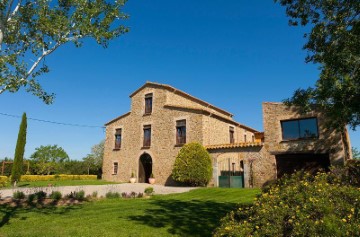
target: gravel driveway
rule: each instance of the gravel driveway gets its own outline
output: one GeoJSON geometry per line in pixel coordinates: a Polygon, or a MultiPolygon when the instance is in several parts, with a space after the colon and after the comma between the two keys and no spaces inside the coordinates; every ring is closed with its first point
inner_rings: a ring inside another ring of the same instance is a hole
{"type": "Polygon", "coordinates": [[[71,193],[71,192],[83,190],[85,191],[85,195],[90,195],[94,192],[98,192],[98,197],[104,196],[108,192],[117,192],[121,194],[123,192],[133,192],[133,191],[137,193],[141,192],[143,193],[146,187],[153,187],[156,194],[167,194],[180,193],[187,192],[196,188],[188,187],[171,187],[159,185],[152,185],[144,183],[136,183],[134,184],[127,183],[123,184],[96,185],[72,186],[47,187],[22,188],[18,188],[4,189],[0,190],[0,194],[1,198],[12,197],[14,191],[23,191],[26,195],[37,192],[41,190],[49,194],[53,191],[60,191],[64,195],[71,193]]]}

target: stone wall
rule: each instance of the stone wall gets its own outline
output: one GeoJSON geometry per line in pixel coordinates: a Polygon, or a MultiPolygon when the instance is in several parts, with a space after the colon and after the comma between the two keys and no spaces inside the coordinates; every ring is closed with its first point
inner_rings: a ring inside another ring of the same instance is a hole
{"type": "Polygon", "coordinates": [[[268,151],[262,146],[255,147],[246,147],[232,148],[211,150],[209,151],[213,161],[214,168],[213,179],[213,183],[218,187],[218,177],[222,169],[228,169],[227,160],[231,159],[229,161],[236,163],[235,168],[238,171],[240,167],[240,161],[243,161],[244,165],[244,179],[245,187],[260,187],[268,181],[276,179],[276,167],[275,160],[274,156],[269,155],[268,151]],[[250,173],[251,168],[253,173],[253,181],[252,186],[250,180],[250,173]]]}
{"type": "MultiPolygon", "coordinates": [[[[172,169],[176,156],[182,147],[176,146],[176,121],[186,119],[187,135],[186,133],[187,143],[195,141],[204,144],[204,139],[210,134],[217,138],[216,142],[225,143],[229,143],[229,124],[225,122],[213,118],[209,121],[207,116],[196,110],[186,109],[186,107],[192,107],[193,100],[177,100],[184,109],[180,108],[165,107],[172,99],[169,100],[169,91],[155,85],[153,86],[148,86],[140,90],[132,96],[131,107],[131,113],[106,125],[106,138],[103,168],[103,178],[107,180],[125,182],[129,180],[132,171],[138,176],[139,166],[139,159],[142,154],[147,153],[152,157],[153,167],[153,173],[158,184],[174,184],[171,175],[172,169]],[[151,129],[152,135],[150,148],[143,148],[143,125],[151,125],[151,129]],[[147,93],[153,93],[153,103],[151,115],[144,115],[145,106],[144,99],[147,93]],[[120,150],[114,150],[115,140],[115,131],[118,127],[122,129],[122,145],[120,150]],[[114,162],[118,162],[119,166],[117,175],[113,175],[113,166],[114,162]]],[[[239,133],[245,129],[235,127],[239,133]]]]}
{"type": "Polygon", "coordinates": [[[213,117],[209,116],[203,116],[203,135],[204,133],[203,141],[205,146],[211,145],[226,144],[230,144],[230,135],[229,128],[232,127],[234,128],[234,137],[235,143],[245,142],[244,135],[246,134],[247,138],[247,142],[251,142],[252,138],[254,134],[250,131],[235,125],[228,122],[225,122],[213,117]]]}
{"type": "Polygon", "coordinates": [[[329,153],[331,164],[342,164],[344,161],[344,150],[340,133],[334,130],[325,128],[326,121],[323,114],[314,110],[310,112],[302,114],[298,107],[289,107],[281,103],[263,103],[263,119],[265,135],[265,147],[271,155],[286,153],[329,153]],[[312,117],[316,117],[318,122],[318,130],[319,138],[288,141],[283,141],[282,136],[281,124],[280,121],[283,120],[305,118],[310,118],[312,117]]]}

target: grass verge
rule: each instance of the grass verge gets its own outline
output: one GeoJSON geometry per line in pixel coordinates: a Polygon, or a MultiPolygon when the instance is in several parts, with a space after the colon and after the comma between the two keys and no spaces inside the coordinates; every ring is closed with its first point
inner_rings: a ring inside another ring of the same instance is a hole
{"type": "Polygon", "coordinates": [[[0,233],[6,236],[79,236],[83,237],[90,236],[201,236],[211,236],[212,232],[219,224],[219,220],[239,204],[251,204],[253,199],[260,191],[256,189],[231,189],[205,188],[191,191],[187,193],[155,196],[150,199],[134,199],[130,200],[120,199],[105,199],[76,206],[61,207],[35,208],[20,208],[5,206],[0,206],[0,233]]]}

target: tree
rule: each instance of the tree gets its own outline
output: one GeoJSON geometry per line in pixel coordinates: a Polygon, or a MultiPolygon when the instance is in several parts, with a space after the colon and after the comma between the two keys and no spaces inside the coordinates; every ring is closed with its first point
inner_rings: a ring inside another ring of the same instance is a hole
{"type": "Polygon", "coordinates": [[[89,154],[85,157],[83,159],[84,164],[86,165],[88,170],[88,174],[90,174],[90,169],[92,168],[98,170],[102,168],[102,165],[104,153],[104,147],[105,141],[103,140],[98,144],[94,145],[91,149],[91,154],[89,154]]]}
{"type": "Polygon", "coordinates": [[[353,159],[356,159],[360,160],[360,152],[356,147],[352,147],[352,151],[353,159]]]}
{"type": "Polygon", "coordinates": [[[199,143],[194,142],[184,145],[179,152],[176,158],[172,173],[172,176],[174,180],[193,186],[206,186],[210,180],[212,176],[212,164],[210,156],[206,149],[199,143]]]}
{"type": "Polygon", "coordinates": [[[36,171],[38,174],[46,174],[48,175],[56,171],[60,164],[64,163],[69,161],[69,157],[68,155],[63,148],[59,147],[56,145],[49,145],[45,146],[41,146],[35,149],[35,151],[30,157],[34,162],[35,163],[36,171]]]}
{"type": "MultiPolygon", "coordinates": [[[[304,26],[311,25],[311,31],[303,36],[308,40],[304,46],[308,53],[305,61],[319,64],[321,70],[320,77],[313,88],[301,89],[296,90],[292,98],[285,101],[288,104],[300,105],[304,110],[308,110],[314,104],[319,105],[329,118],[328,123],[328,127],[338,129],[342,134],[343,143],[347,146],[346,125],[350,125],[354,131],[360,123],[360,16],[360,1],[356,0],[274,0],[286,8],[286,13],[290,19],[289,24],[293,26],[301,25],[304,26]]],[[[350,158],[350,147],[346,147],[346,159],[350,158]]]]}
{"type": "Polygon", "coordinates": [[[84,38],[94,38],[96,42],[104,47],[108,46],[109,41],[129,31],[127,27],[121,25],[122,20],[127,19],[127,15],[121,12],[126,0],[109,1],[105,0],[40,0],[36,1],[30,0],[2,0],[0,3],[0,94],[6,91],[12,92],[16,92],[23,86],[27,91],[40,98],[47,104],[52,103],[55,94],[49,94],[42,89],[37,79],[42,74],[49,72],[49,68],[45,63],[45,58],[51,54],[61,46],[70,42],[74,43],[76,47],[81,47],[84,38]]]}
{"type": "Polygon", "coordinates": [[[26,113],[23,113],[23,114],[19,130],[17,142],[15,151],[13,167],[12,166],[11,179],[11,183],[14,184],[15,182],[19,182],[22,174],[23,160],[25,149],[26,140],[27,126],[27,120],[26,113]]]}

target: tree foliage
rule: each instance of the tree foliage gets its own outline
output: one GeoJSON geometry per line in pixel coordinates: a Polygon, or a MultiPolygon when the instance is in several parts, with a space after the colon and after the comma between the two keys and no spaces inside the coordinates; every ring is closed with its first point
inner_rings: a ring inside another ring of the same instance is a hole
{"type": "Polygon", "coordinates": [[[129,16],[121,12],[126,0],[109,1],[105,0],[40,0],[36,1],[30,0],[0,0],[0,94],[6,91],[13,92],[17,92],[21,87],[25,87],[27,91],[39,97],[46,103],[51,103],[53,99],[54,95],[46,92],[42,89],[37,79],[42,74],[49,72],[49,69],[45,62],[45,58],[63,45],[70,42],[74,43],[76,47],[81,47],[84,38],[90,38],[95,39],[98,44],[107,47],[109,41],[127,32],[129,29],[120,23],[129,16]]]}
{"type": "Polygon", "coordinates": [[[353,159],[357,159],[360,160],[360,152],[356,147],[352,147],[352,153],[353,159]]]}
{"type": "Polygon", "coordinates": [[[69,161],[69,157],[68,155],[63,148],[59,147],[56,145],[48,145],[46,146],[41,146],[35,149],[35,152],[29,157],[33,160],[35,168],[37,174],[46,174],[48,175],[55,172],[55,171],[59,169],[60,164],[64,163],[69,161]]]}
{"type": "Polygon", "coordinates": [[[199,143],[193,142],[183,146],[180,151],[176,158],[172,173],[172,176],[174,180],[193,186],[206,186],[210,180],[212,176],[212,162],[209,154],[205,148],[199,143]]]}
{"type": "Polygon", "coordinates": [[[321,71],[320,77],[317,81],[315,87],[310,87],[306,89],[300,89],[296,90],[292,98],[287,100],[286,103],[299,105],[306,109],[310,108],[309,105],[314,104],[320,105],[330,118],[328,122],[329,127],[336,128],[342,130],[348,123],[354,130],[360,123],[360,18],[360,1],[355,0],[276,0],[275,1],[286,7],[286,13],[290,19],[289,21],[290,25],[295,26],[299,25],[306,26],[311,26],[311,31],[304,35],[307,41],[303,48],[309,52],[305,62],[319,63],[321,71]]]}
{"type": "Polygon", "coordinates": [[[25,149],[26,140],[27,128],[27,120],[26,113],[23,113],[23,114],[19,130],[17,142],[15,151],[14,162],[12,167],[11,178],[11,182],[13,185],[15,181],[19,183],[22,174],[23,164],[23,160],[25,149]]]}
{"type": "Polygon", "coordinates": [[[91,149],[91,153],[89,154],[85,157],[83,159],[84,164],[86,165],[88,170],[88,174],[90,174],[90,171],[91,169],[98,170],[102,168],[102,165],[104,153],[104,147],[105,141],[103,140],[98,144],[94,145],[91,149]]]}

